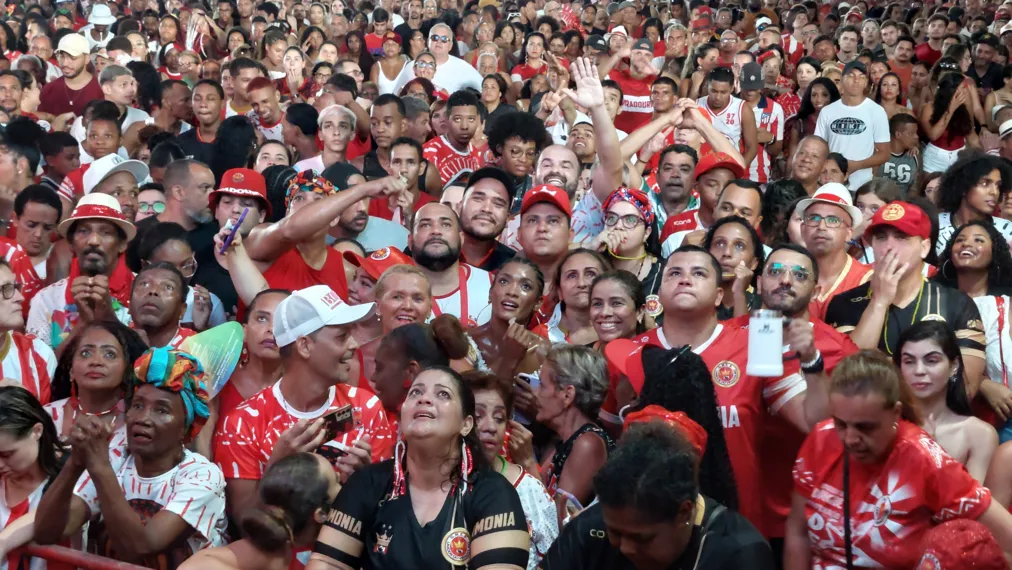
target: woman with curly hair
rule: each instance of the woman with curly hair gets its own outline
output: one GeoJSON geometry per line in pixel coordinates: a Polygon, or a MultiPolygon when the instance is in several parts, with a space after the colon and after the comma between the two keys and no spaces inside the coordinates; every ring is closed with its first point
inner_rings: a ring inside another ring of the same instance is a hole
{"type": "Polygon", "coordinates": [[[58,437],[63,441],[68,438],[78,415],[101,418],[112,426],[112,432],[117,441],[125,441],[125,396],[134,384],[133,362],[147,349],[147,345],[135,331],[117,321],[96,321],[74,330],[72,338],[68,339],[59,359],[52,383],[53,401],[44,408],[55,423],[58,437]]]}
{"type": "Polygon", "coordinates": [[[801,183],[795,180],[786,179],[768,183],[762,202],[762,218],[759,228],[759,233],[763,236],[765,245],[771,247],[781,243],[794,243],[803,246],[803,242],[794,241],[795,236],[800,238],[800,216],[797,217],[797,234],[789,234],[788,229],[792,221],[797,205],[802,199],[807,199],[808,195],[801,183]]]}
{"type": "Polygon", "coordinates": [[[956,230],[940,257],[940,270],[933,279],[937,282],[962,291],[972,298],[980,313],[987,341],[985,374],[992,382],[982,382],[980,391],[1001,421],[1012,419],[1012,391],[1008,388],[1009,368],[1012,364],[1012,339],[1009,332],[1012,327],[1012,302],[1010,298],[1012,291],[1012,254],[1003,235],[987,220],[973,220],[956,230]]]}
{"type": "Polygon", "coordinates": [[[1012,222],[992,215],[998,205],[999,197],[1009,192],[1012,187],[1012,169],[1001,158],[978,152],[973,152],[962,157],[949,167],[943,176],[939,185],[938,208],[941,212],[938,217],[939,231],[935,249],[938,254],[942,253],[955,232],[955,228],[976,220],[990,220],[1007,242],[1012,243],[1012,222]]]}
{"type": "MultiPolygon", "coordinates": [[[[518,209],[524,193],[533,186],[533,175],[537,158],[543,149],[552,144],[552,139],[545,129],[543,122],[532,114],[526,113],[509,112],[487,120],[487,133],[488,149],[492,156],[492,162],[505,171],[514,181],[513,188],[508,188],[510,195],[514,196],[514,206],[518,209]]],[[[490,76],[485,79],[485,83],[494,80],[501,85],[501,78],[490,76]]],[[[516,214],[515,208],[510,209],[516,214]]]]}
{"type": "Polygon", "coordinates": [[[956,162],[958,152],[968,145],[979,148],[980,144],[973,129],[972,105],[969,98],[973,96],[962,75],[954,72],[947,72],[940,77],[933,101],[923,106],[919,117],[922,130],[930,142],[924,148],[922,160],[924,173],[945,171],[956,162]]]}
{"type": "Polygon", "coordinates": [[[432,105],[436,100],[436,89],[431,80],[423,77],[416,77],[405,84],[398,94],[401,97],[413,97],[423,101],[428,105],[432,105]]]}

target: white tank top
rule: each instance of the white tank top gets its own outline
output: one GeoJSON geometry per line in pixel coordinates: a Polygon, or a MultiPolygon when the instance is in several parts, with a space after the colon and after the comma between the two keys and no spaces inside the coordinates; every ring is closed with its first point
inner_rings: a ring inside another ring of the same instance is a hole
{"type": "MultiPolygon", "coordinates": [[[[377,86],[379,94],[392,94],[397,95],[396,91],[398,83],[397,80],[404,68],[403,66],[394,79],[388,79],[383,70],[381,65],[380,65],[377,76],[377,86]]],[[[406,62],[404,66],[408,66],[406,62]]],[[[377,63],[379,65],[378,60],[377,63]]]]}
{"type": "Polygon", "coordinates": [[[731,96],[728,105],[719,112],[710,108],[707,102],[707,97],[702,97],[696,101],[699,107],[707,109],[712,114],[712,123],[715,128],[726,136],[740,149],[742,148],[741,129],[741,121],[742,109],[744,101],[738,97],[731,96]]]}

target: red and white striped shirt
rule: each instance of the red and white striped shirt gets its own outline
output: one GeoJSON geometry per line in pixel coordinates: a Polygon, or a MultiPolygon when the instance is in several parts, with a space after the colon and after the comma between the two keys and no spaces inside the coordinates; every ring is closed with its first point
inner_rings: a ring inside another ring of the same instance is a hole
{"type": "Polygon", "coordinates": [[[2,368],[2,377],[19,381],[24,388],[30,392],[44,405],[50,402],[51,396],[51,380],[57,364],[57,358],[50,347],[33,336],[15,332],[7,332],[0,364],[2,368]]]}
{"type": "Polygon", "coordinates": [[[750,179],[761,184],[768,182],[770,173],[771,160],[766,147],[784,139],[784,112],[781,106],[771,98],[763,95],[753,108],[757,128],[767,130],[773,134],[774,140],[769,143],[760,145],[757,153],[750,166],[749,175],[750,179]]]}
{"type": "MultiPolygon", "coordinates": [[[[16,505],[7,505],[6,500],[6,493],[0,493],[0,528],[5,529],[15,521],[36,510],[41,500],[45,486],[48,481],[48,477],[35,488],[29,496],[16,505]]],[[[18,570],[22,554],[16,550],[0,560],[0,570],[18,570]]],[[[47,566],[46,561],[40,558],[25,558],[31,562],[27,565],[28,570],[45,570],[47,566]]],[[[0,485],[6,488],[6,477],[0,477],[0,485]]]]}

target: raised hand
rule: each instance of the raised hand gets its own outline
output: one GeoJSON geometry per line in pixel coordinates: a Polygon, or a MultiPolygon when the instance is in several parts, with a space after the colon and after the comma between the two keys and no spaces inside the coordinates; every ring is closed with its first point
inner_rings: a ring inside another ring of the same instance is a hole
{"type": "Polygon", "coordinates": [[[577,92],[567,88],[563,89],[563,93],[579,106],[589,109],[604,104],[604,94],[597,68],[589,58],[577,58],[570,67],[571,73],[577,87],[577,92]]]}

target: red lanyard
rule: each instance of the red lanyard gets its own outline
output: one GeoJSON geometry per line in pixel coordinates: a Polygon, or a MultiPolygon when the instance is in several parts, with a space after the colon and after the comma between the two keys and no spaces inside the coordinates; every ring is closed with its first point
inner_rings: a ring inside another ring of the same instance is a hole
{"type": "MultiPolygon", "coordinates": [[[[459,319],[465,327],[470,326],[471,320],[468,311],[468,293],[466,281],[467,277],[465,273],[464,264],[460,263],[458,266],[458,286],[460,301],[460,312],[459,319]]],[[[442,314],[441,309],[434,298],[432,304],[432,309],[434,317],[442,314]]]]}
{"type": "Polygon", "coordinates": [[[1005,299],[1001,296],[996,296],[995,299],[998,312],[998,340],[1002,370],[1002,380],[1004,385],[1008,388],[1008,375],[1003,352],[1003,343],[1001,338],[1004,333],[1005,313],[1005,299]]]}

